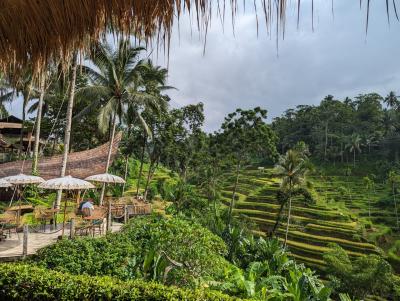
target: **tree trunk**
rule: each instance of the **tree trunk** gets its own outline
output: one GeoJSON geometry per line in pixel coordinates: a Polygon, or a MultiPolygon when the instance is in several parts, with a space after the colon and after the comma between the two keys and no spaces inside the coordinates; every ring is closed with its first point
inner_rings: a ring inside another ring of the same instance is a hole
{"type": "Polygon", "coordinates": [[[145,202],[147,199],[147,195],[150,182],[154,174],[156,169],[157,169],[158,163],[158,161],[155,165],[154,163],[155,162],[151,163],[149,168],[148,175],[146,181],[144,194],[143,198],[145,202]]]}
{"type": "Polygon", "coordinates": [[[368,204],[368,209],[369,219],[371,219],[371,196],[369,193],[368,204]]]}
{"type": "Polygon", "coordinates": [[[127,155],[125,159],[125,167],[124,176],[125,184],[124,182],[123,187],[122,194],[124,194],[126,186],[126,184],[128,173],[129,159],[129,155],[127,155]]]}
{"type": "Polygon", "coordinates": [[[392,186],[392,190],[394,203],[395,207],[396,223],[397,230],[399,230],[399,221],[398,214],[397,203],[395,191],[395,186],[393,182],[392,186]]]}
{"type": "Polygon", "coordinates": [[[353,167],[355,167],[356,163],[356,152],[354,148],[353,153],[353,167]]]}
{"type": "Polygon", "coordinates": [[[286,248],[287,238],[289,233],[290,219],[290,215],[292,212],[292,180],[289,180],[289,200],[288,217],[286,226],[285,241],[284,245],[286,248]]]}
{"type": "Polygon", "coordinates": [[[43,74],[41,79],[40,90],[40,94],[37,112],[36,122],[35,140],[33,157],[32,166],[32,174],[38,174],[38,169],[37,171],[39,153],[40,139],[41,124],[42,114],[43,105],[45,90],[45,75],[43,74]]]}
{"type": "Polygon", "coordinates": [[[52,156],[54,155],[55,151],[56,144],[58,140],[58,132],[56,132],[53,143],[52,150],[52,156]]]}
{"type": "Polygon", "coordinates": [[[29,93],[28,95],[24,94],[24,97],[22,111],[22,123],[20,135],[20,141],[19,154],[19,158],[22,158],[23,152],[23,142],[25,125],[26,113],[26,109],[25,105],[28,101],[29,93]]]}
{"type": "Polygon", "coordinates": [[[236,169],[236,178],[233,191],[232,194],[231,202],[230,204],[228,216],[228,226],[230,226],[231,225],[232,215],[233,210],[235,202],[236,193],[239,180],[240,168],[240,161],[238,161],[236,169]]]}
{"type": "Polygon", "coordinates": [[[287,243],[289,229],[290,223],[291,213],[291,209],[292,195],[291,197],[292,190],[292,186],[291,181],[290,179],[289,188],[289,199],[288,214],[286,230],[285,235],[284,247],[286,247],[287,243]]]}
{"type": "Polygon", "coordinates": [[[285,202],[282,202],[278,212],[278,215],[277,215],[275,223],[272,230],[270,234],[270,237],[274,237],[277,229],[278,229],[282,216],[282,214],[285,204],[285,202]]]}
{"type": "MultiPolygon", "coordinates": [[[[116,128],[116,112],[113,113],[112,124],[112,129],[111,133],[109,146],[106,164],[105,173],[108,173],[108,171],[110,164],[113,146],[116,128]]],[[[105,193],[106,183],[103,183],[101,193],[99,203],[101,207],[103,204],[104,195],[105,193]]]]}
{"type": "Polygon", "coordinates": [[[326,122],[325,127],[325,141],[324,154],[324,158],[326,161],[327,154],[328,138],[328,122],[326,122]]]}
{"type": "MultiPolygon", "coordinates": [[[[64,177],[66,172],[68,157],[70,145],[70,141],[72,121],[72,117],[74,101],[75,91],[75,87],[77,71],[77,64],[78,56],[77,52],[74,51],[72,64],[71,69],[71,75],[70,90],[68,103],[66,117],[66,123],[64,141],[64,151],[63,155],[62,166],[60,174],[61,177],[64,177]]],[[[61,200],[62,190],[58,190],[56,202],[55,206],[57,209],[60,208],[60,204],[61,200]]]]}
{"type": "Polygon", "coordinates": [[[344,157],[343,146],[343,142],[341,142],[341,163],[345,162],[344,161],[344,157]]]}
{"type": "Polygon", "coordinates": [[[139,172],[137,181],[137,185],[136,198],[140,197],[139,196],[139,193],[141,178],[143,170],[144,158],[145,151],[147,138],[146,134],[144,134],[143,149],[142,147],[141,159],[139,172]]]}

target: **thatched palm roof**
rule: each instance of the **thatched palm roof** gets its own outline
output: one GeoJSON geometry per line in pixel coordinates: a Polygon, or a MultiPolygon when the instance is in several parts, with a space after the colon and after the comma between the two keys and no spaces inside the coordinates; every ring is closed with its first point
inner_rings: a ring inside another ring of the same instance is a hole
{"type": "Polygon", "coordinates": [[[175,16],[179,16],[183,10],[191,11],[193,6],[199,16],[199,24],[204,23],[209,11],[210,0],[2,0],[0,7],[0,62],[3,67],[8,66],[17,67],[32,61],[35,68],[47,61],[50,57],[59,56],[64,57],[74,48],[82,48],[85,42],[91,39],[96,39],[107,29],[117,29],[126,34],[135,33],[137,37],[147,41],[156,34],[162,39],[168,38],[175,16]]]}
{"type": "MultiPolygon", "coordinates": [[[[168,43],[173,23],[183,12],[189,12],[197,16],[197,27],[205,30],[208,26],[212,10],[216,14],[224,12],[226,2],[230,4],[234,16],[236,12],[238,0],[2,0],[0,7],[0,67],[16,69],[31,61],[35,70],[47,62],[49,58],[58,57],[66,58],[72,49],[83,48],[85,42],[98,38],[106,29],[117,30],[126,34],[133,33],[142,40],[147,41],[156,36],[157,41],[164,41],[168,43]]],[[[288,2],[297,6],[299,12],[301,0],[242,0],[250,6],[254,6],[265,18],[267,26],[274,24],[279,24],[284,27],[288,2]]],[[[364,1],[360,0],[360,4],[365,1],[368,12],[370,0],[364,1]]],[[[389,8],[391,1],[386,1],[389,15],[389,8]]],[[[393,9],[397,13],[394,0],[393,9]]],[[[313,8],[313,0],[310,1],[313,8]]]]}

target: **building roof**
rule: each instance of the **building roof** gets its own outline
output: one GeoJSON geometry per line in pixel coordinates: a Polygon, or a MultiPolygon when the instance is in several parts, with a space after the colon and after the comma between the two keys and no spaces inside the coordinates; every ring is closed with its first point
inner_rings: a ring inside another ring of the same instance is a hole
{"type": "Polygon", "coordinates": [[[0,123],[18,123],[22,124],[23,121],[17,117],[13,115],[8,115],[10,116],[0,119],[0,123]]]}

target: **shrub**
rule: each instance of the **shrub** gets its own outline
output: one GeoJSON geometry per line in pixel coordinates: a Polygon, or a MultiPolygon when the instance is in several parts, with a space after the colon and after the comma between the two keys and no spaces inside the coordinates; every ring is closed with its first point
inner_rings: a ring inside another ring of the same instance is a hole
{"type": "Polygon", "coordinates": [[[202,278],[211,278],[221,273],[226,262],[222,257],[227,254],[227,249],[222,239],[196,223],[189,222],[179,218],[173,218],[169,219],[159,216],[152,216],[133,219],[127,224],[123,231],[128,240],[137,242],[139,249],[143,250],[147,252],[154,250],[157,252],[166,252],[169,257],[176,261],[184,264],[183,268],[172,270],[169,283],[183,285],[192,285],[202,278]]]}
{"type": "Polygon", "coordinates": [[[145,259],[150,260],[149,252],[154,254],[153,258],[163,254],[169,259],[182,265],[181,267],[171,270],[163,281],[169,284],[195,287],[202,278],[211,279],[220,275],[226,262],[223,257],[227,252],[225,244],[220,238],[201,226],[178,218],[169,219],[157,215],[132,219],[123,229],[121,233],[113,233],[101,238],[79,238],[71,241],[66,240],[45,248],[40,251],[35,259],[37,264],[54,270],[76,274],[103,275],[115,276],[121,279],[131,279],[139,277],[146,277],[147,273],[144,269],[145,259]]]}
{"type": "Polygon", "coordinates": [[[96,277],[85,275],[72,275],[68,273],[62,273],[24,264],[2,264],[0,267],[0,300],[30,300],[34,301],[38,300],[43,301],[58,300],[62,301],[79,300],[130,300],[177,301],[181,300],[190,301],[216,300],[220,301],[229,300],[238,300],[238,299],[216,292],[208,290],[187,290],[174,287],[170,287],[152,282],[147,282],[140,280],[121,281],[110,277],[96,277]]]}
{"type": "Polygon", "coordinates": [[[351,260],[345,251],[338,244],[329,244],[331,250],[325,253],[323,257],[327,265],[328,278],[330,279],[330,285],[334,288],[337,293],[348,293],[357,298],[362,299],[369,294],[375,294],[384,297],[398,298],[395,280],[390,264],[381,257],[376,255],[370,255],[364,256],[351,260]]]}

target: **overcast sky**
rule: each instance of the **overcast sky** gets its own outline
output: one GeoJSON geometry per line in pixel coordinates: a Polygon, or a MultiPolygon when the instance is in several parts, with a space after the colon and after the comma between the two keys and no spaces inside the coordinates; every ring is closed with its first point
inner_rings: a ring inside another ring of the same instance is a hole
{"type": "MultiPolygon", "coordinates": [[[[279,41],[279,48],[277,52],[275,36],[269,37],[260,18],[260,31],[257,39],[256,18],[250,4],[244,14],[242,9],[237,16],[234,36],[228,16],[223,30],[218,18],[213,19],[207,37],[206,51],[203,56],[204,40],[199,38],[195,26],[191,26],[188,17],[183,17],[173,33],[169,59],[169,84],[180,90],[169,92],[173,100],[172,105],[177,107],[202,101],[205,105],[206,121],[206,130],[211,131],[218,129],[225,115],[239,107],[248,108],[259,106],[267,109],[271,120],[286,110],[300,104],[316,104],[329,93],[339,98],[375,91],[384,95],[391,90],[400,92],[400,24],[392,15],[390,27],[387,21],[384,1],[372,1],[368,35],[365,34],[366,15],[365,8],[360,11],[358,0],[334,0],[334,17],[331,13],[331,0],[315,0],[315,31],[311,27],[311,9],[310,0],[303,0],[302,5],[302,14],[299,31],[297,30],[295,6],[289,9],[287,27],[285,39],[279,41]]],[[[156,55],[154,50],[152,57],[160,65],[167,66],[167,61],[162,54],[156,55]]],[[[15,115],[20,116],[20,104],[14,103],[10,109],[15,115]]]]}
{"type": "MultiPolygon", "coordinates": [[[[224,33],[216,17],[207,36],[206,52],[203,56],[203,41],[199,39],[194,26],[192,30],[187,18],[180,21],[180,36],[177,29],[174,31],[169,60],[169,84],[180,90],[170,92],[175,107],[202,101],[205,105],[206,119],[206,129],[210,131],[218,129],[225,115],[239,107],[248,108],[259,106],[268,109],[270,120],[286,110],[299,104],[317,104],[324,96],[331,94],[339,98],[375,91],[384,95],[391,90],[400,91],[400,24],[393,16],[389,27],[387,20],[384,1],[372,1],[368,36],[365,32],[366,18],[365,8],[360,12],[359,0],[334,0],[334,17],[331,13],[331,0],[316,0],[315,9],[315,31],[312,31],[309,1],[302,1],[302,14],[299,31],[297,29],[295,8],[290,9],[285,40],[279,40],[279,51],[277,52],[275,39],[268,37],[262,22],[260,22],[260,31],[257,39],[255,15],[250,6],[236,17],[235,37],[228,19],[224,33]]],[[[160,57],[157,63],[166,64],[160,57]]]]}

